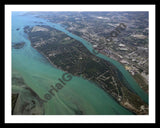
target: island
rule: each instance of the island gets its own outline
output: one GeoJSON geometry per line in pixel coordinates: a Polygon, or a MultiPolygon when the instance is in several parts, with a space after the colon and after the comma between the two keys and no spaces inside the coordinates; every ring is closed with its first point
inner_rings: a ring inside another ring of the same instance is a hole
{"type": "Polygon", "coordinates": [[[16,43],[12,42],[13,45],[11,46],[15,49],[20,49],[24,47],[25,43],[26,42],[22,42],[16,43]]]}
{"type": "Polygon", "coordinates": [[[44,56],[53,66],[58,68],[75,76],[78,76],[88,80],[94,83],[108,94],[114,98],[118,103],[132,112],[136,114],[148,114],[148,104],[147,104],[131,89],[121,73],[113,64],[90,53],[88,49],[81,43],[62,32],[48,26],[44,25],[38,25],[36,26],[30,27],[28,26],[24,27],[24,32],[29,35],[28,36],[28,37],[31,42],[31,46],[34,48],[44,56]]]}
{"type": "Polygon", "coordinates": [[[18,31],[19,31],[20,28],[15,29],[18,31]]]}

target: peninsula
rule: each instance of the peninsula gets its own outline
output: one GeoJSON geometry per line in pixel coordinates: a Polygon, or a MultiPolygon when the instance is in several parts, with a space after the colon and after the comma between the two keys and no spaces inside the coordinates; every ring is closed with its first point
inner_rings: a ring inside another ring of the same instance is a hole
{"type": "Polygon", "coordinates": [[[57,30],[48,26],[42,25],[36,25],[38,26],[30,27],[28,26],[24,27],[24,32],[28,34],[29,39],[31,42],[31,46],[34,48],[47,58],[50,63],[58,68],[75,76],[79,76],[90,81],[95,83],[97,85],[107,93],[111,95],[116,101],[124,107],[136,114],[148,114],[148,105],[137,95],[130,89],[128,84],[125,80],[121,74],[121,72],[117,70],[117,68],[109,62],[106,61],[100,58],[95,56],[88,51],[88,50],[83,44],[68,36],[64,33],[57,30]]]}

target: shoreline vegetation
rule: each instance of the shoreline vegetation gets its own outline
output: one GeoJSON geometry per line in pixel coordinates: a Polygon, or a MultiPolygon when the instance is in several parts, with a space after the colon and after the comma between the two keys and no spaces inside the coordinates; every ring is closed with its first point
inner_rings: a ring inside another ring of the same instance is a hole
{"type": "Polygon", "coordinates": [[[104,60],[93,55],[79,42],[68,36],[62,32],[59,31],[48,26],[42,25],[36,25],[38,26],[30,27],[28,26],[24,27],[24,32],[28,34],[29,39],[31,42],[31,46],[34,48],[44,56],[53,66],[71,74],[76,76],[80,76],[86,79],[95,83],[102,89],[107,93],[113,97],[118,103],[132,112],[139,115],[148,114],[148,106],[139,96],[132,92],[132,91],[127,84],[123,79],[118,76],[122,74],[110,63],[105,61],[104,60]]]}

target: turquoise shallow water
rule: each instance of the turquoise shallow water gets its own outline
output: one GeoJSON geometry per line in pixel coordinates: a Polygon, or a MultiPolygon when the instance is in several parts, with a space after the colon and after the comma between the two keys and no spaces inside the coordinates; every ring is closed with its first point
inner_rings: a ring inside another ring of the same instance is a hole
{"type": "MultiPolygon", "coordinates": [[[[61,78],[64,72],[54,67],[39,53],[31,47],[30,42],[27,38],[27,35],[23,31],[23,27],[27,25],[32,26],[37,25],[37,22],[43,22],[43,24],[48,25],[66,33],[68,35],[78,40],[84,44],[92,52],[92,47],[90,43],[86,41],[79,37],[72,34],[67,31],[62,27],[60,25],[51,23],[39,18],[34,17],[29,15],[22,15],[21,16],[22,12],[12,12],[12,42],[19,42],[24,41],[26,42],[25,46],[21,49],[12,49],[12,70],[18,71],[23,77],[26,83],[43,99],[45,94],[49,91],[50,85],[54,85],[59,82],[58,79],[61,78]],[[19,31],[15,30],[20,27],[19,31]]],[[[72,80],[66,83],[66,85],[49,100],[45,104],[45,114],[50,115],[60,114],[66,115],[75,114],[75,110],[79,110],[83,112],[83,114],[88,114],[113,115],[122,114],[124,115],[133,114],[127,110],[123,107],[118,104],[115,100],[102,90],[92,83],[82,78],[78,77],[72,77],[72,80]]],[[[132,87],[138,95],[140,92],[142,99],[146,99],[143,92],[141,90],[137,91],[137,87],[132,87]]],[[[96,55],[110,61],[114,61],[100,54],[96,55]]],[[[119,67],[119,63],[115,62],[115,64],[119,67]]],[[[121,65],[120,69],[125,70],[121,65]]],[[[124,70],[124,75],[128,75],[124,70]]],[[[132,85],[130,86],[135,86],[135,81],[132,85]]],[[[131,78],[131,83],[134,81],[131,78]]]]}

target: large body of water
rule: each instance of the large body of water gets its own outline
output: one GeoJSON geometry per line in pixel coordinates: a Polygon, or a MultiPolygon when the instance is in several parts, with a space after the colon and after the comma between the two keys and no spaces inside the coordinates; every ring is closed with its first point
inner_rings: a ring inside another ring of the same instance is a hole
{"type": "MultiPolygon", "coordinates": [[[[23,41],[26,42],[25,46],[21,49],[12,49],[12,70],[20,73],[29,87],[33,89],[43,100],[45,94],[49,91],[50,85],[54,85],[59,82],[58,79],[61,78],[64,72],[54,67],[39,53],[35,49],[31,47],[30,43],[31,44],[23,30],[24,26],[28,25],[29,26],[40,25],[40,21],[44,25],[48,25],[66,33],[66,34],[83,43],[88,49],[88,50],[92,52],[92,45],[88,42],[81,38],[69,32],[64,28],[58,24],[55,24],[39,18],[29,15],[22,15],[22,12],[12,12],[12,42],[19,42],[23,41]],[[15,29],[20,28],[18,31],[15,29]]],[[[125,115],[132,114],[132,113],[120,105],[110,96],[101,89],[96,86],[95,84],[88,81],[80,77],[72,77],[72,80],[66,83],[65,87],[64,87],[50,100],[44,104],[45,108],[45,114],[48,115],[63,114],[67,115],[71,114],[75,114],[73,110],[76,109],[83,111],[84,114],[86,114],[114,115],[120,114],[125,115]]],[[[134,80],[130,74],[117,62],[101,54],[96,55],[114,64],[122,73],[126,79],[130,86],[144,101],[148,103],[148,96],[138,85],[134,80]]]]}

